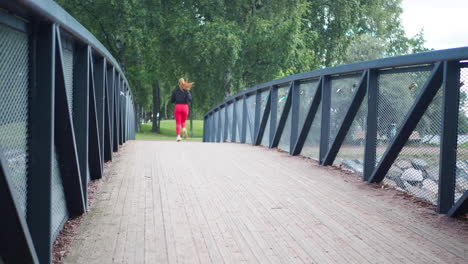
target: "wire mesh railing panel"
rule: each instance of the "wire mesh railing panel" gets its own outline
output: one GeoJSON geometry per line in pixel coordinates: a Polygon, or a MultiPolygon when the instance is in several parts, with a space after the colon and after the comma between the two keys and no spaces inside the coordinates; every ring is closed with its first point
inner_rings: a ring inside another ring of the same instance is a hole
{"type": "Polygon", "coordinates": [[[278,97],[277,95],[278,102],[277,100],[277,110],[276,108],[277,115],[275,128],[277,128],[284,108],[286,103],[286,102],[289,92],[290,85],[288,84],[289,85],[285,85],[278,88],[277,93],[278,97]]]}
{"type": "Polygon", "coordinates": [[[287,119],[281,136],[278,146],[279,149],[289,152],[290,148],[291,128],[291,111],[289,111],[287,119]]]}
{"type": "Polygon", "coordinates": [[[378,90],[379,88],[378,103],[377,139],[376,154],[376,162],[378,162],[386,150],[398,130],[421,88],[429,77],[430,71],[418,71],[416,72],[388,73],[381,73],[378,77],[378,90]]]}
{"type": "Polygon", "coordinates": [[[68,219],[68,214],[62,181],[62,177],[61,175],[57,153],[55,147],[54,148],[52,159],[52,175],[51,198],[51,213],[52,237],[55,238],[58,234],[61,229],[62,224],[68,219]]]}
{"type": "Polygon", "coordinates": [[[458,119],[458,127],[457,150],[456,174],[455,199],[455,203],[468,189],[468,101],[468,68],[461,68],[460,73],[460,99],[458,119]]]}
{"type": "Polygon", "coordinates": [[[341,77],[333,78],[331,80],[331,98],[330,121],[329,147],[332,144],[348,110],[350,106],[355,93],[358,87],[360,79],[360,75],[352,75],[348,77],[339,76],[341,77]]]}
{"type": "Polygon", "coordinates": [[[226,108],[228,120],[228,126],[226,127],[227,131],[227,141],[232,142],[232,134],[233,116],[233,104],[231,103],[232,104],[228,104],[227,108],[226,108]]]}
{"type": "Polygon", "coordinates": [[[364,165],[364,157],[365,143],[367,112],[367,100],[364,99],[348,132],[337,155],[333,164],[334,165],[354,172],[361,176],[363,175],[364,165]]]}
{"type": "Polygon", "coordinates": [[[256,100],[256,96],[257,95],[253,94],[248,96],[246,100],[247,110],[247,132],[246,143],[253,144],[255,124],[255,114],[256,100]]]}
{"type": "Polygon", "coordinates": [[[241,99],[237,101],[236,102],[236,116],[237,114],[236,125],[237,129],[236,136],[236,142],[240,142],[241,140],[241,134],[242,128],[241,130],[242,125],[243,113],[243,100],[241,99]]]}
{"type": "Polygon", "coordinates": [[[64,68],[64,76],[67,93],[67,99],[70,112],[73,116],[73,79],[74,57],[74,53],[73,49],[74,45],[72,41],[68,38],[62,37],[62,49],[64,68]]]}
{"type": "Polygon", "coordinates": [[[319,79],[314,79],[305,81],[299,83],[299,95],[300,93],[299,101],[299,112],[298,119],[299,129],[301,129],[302,128],[304,123],[311,104],[313,100],[315,94],[317,90],[317,86],[319,81],[319,79]]]}
{"type": "MultiPolygon", "coordinates": [[[[269,97],[269,90],[265,90],[261,92],[260,105],[260,120],[261,120],[264,114],[265,110],[269,97]]],[[[269,140],[270,120],[270,115],[268,115],[268,119],[263,135],[261,143],[261,145],[265,146],[269,146],[269,140]]]]}
{"type": "Polygon", "coordinates": [[[264,131],[261,143],[261,145],[268,147],[269,147],[270,135],[270,115],[268,115],[268,119],[264,131]]]}
{"type": "Polygon", "coordinates": [[[440,139],[442,124],[442,90],[441,88],[411,135],[384,179],[384,183],[391,185],[408,192],[435,205],[437,204],[438,196],[439,172],[440,144],[440,139]]]}
{"type": "Polygon", "coordinates": [[[303,147],[301,153],[302,156],[305,156],[315,160],[320,160],[320,144],[321,122],[321,103],[320,103],[317,110],[316,114],[314,118],[303,147]]]}
{"type": "Polygon", "coordinates": [[[27,191],[27,173],[29,157],[28,152],[28,125],[29,67],[28,37],[27,34],[9,28],[0,24],[0,129],[0,146],[4,154],[11,177],[10,181],[13,186],[13,194],[19,206],[20,211],[24,216],[26,215],[27,191]]]}

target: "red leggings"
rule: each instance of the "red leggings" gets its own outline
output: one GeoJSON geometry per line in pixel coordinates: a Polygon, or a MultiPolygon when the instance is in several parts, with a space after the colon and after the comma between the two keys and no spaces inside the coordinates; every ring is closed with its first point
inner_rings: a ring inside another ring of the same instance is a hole
{"type": "Polygon", "coordinates": [[[186,120],[188,116],[189,112],[189,108],[187,104],[176,104],[175,107],[174,111],[174,115],[176,122],[176,134],[179,135],[180,135],[181,126],[183,128],[187,127],[186,126],[186,120]]]}

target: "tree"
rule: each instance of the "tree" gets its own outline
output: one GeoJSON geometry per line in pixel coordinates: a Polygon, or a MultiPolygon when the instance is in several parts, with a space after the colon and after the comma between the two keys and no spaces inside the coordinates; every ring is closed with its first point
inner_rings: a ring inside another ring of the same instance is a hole
{"type": "Polygon", "coordinates": [[[400,0],[277,0],[273,1],[261,0],[183,0],[125,0],[58,0],[62,5],[104,43],[125,70],[137,103],[147,112],[155,114],[163,108],[164,116],[168,117],[172,107],[169,103],[169,96],[181,76],[196,82],[193,91],[194,103],[191,107],[191,114],[199,119],[208,109],[228,96],[260,83],[292,74],[366,58],[397,55],[424,50],[422,33],[413,38],[406,38],[399,19],[401,13],[400,0]],[[367,46],[374,45],[366,54],[348,51],[363,43],[367,46]]]}

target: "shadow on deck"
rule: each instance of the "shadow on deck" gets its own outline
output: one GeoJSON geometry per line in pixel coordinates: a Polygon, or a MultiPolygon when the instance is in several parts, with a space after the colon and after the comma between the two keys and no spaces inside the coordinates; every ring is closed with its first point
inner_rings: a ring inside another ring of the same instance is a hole
{"type": "Polygon", "coordinates": [[[313,161],[264,148],[237,144],[182,143],[158,141],[133,141],[128,143],[118,162],[112,163],[90,212],[85,216],[65,262],[70,263],[331,263],[468,263],[468,231],[466,222],[440,215],[401,196],[397,191],[380,189],[362,182],[358,177],[329,168],[319,167],[313,161]]]}

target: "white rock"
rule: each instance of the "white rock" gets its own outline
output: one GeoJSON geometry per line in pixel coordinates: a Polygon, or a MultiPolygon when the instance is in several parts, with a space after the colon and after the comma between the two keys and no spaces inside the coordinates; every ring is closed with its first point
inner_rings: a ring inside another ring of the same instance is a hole
{"type": "Polygon", "coordinates": [[[430,179],[425,179],[422,184],[423,184],[423,188],[431,191],[432,192],[437,192],[438,190],[438,185],[437,183],[430,179]]]}
{"type": "Polygon", "coordinates": [[[412,167],[412,165],[409,161],[405,160],[402,160],[398,161],[395,165],[400,168],[402,169],[406,169],[412,167]]]}
{"type": "Polygon", "coordinates": [[[456,181],[456,190],[459,192],[464,193],[467,189],[468,191],[468,179],[467,179],[463,177],[458,177],[456,181]]]}
{"type": "Polygon", "coordinates": [[[401,179],[409,181],[423,181],[423,173],[422,171],[411,168],[410,168],[406,170],[402,173],[401,179]]]}

